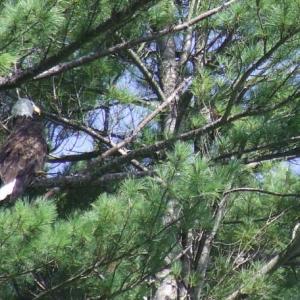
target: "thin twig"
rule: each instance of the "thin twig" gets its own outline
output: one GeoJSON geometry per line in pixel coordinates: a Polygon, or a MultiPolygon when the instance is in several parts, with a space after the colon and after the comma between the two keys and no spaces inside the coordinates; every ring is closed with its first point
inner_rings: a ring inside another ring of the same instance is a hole
{"type": "Polygon", "coordinates": [[[285,197],[300,197],[300,194],[292,193],[282,193],[274,192],[262,189],[246,187],[242,187],[240,188],[235,188],[224,192],[224,196],[225,195],[232,193],[247,192],[254,192],[259,193],[266,194],[274,196],[285,197]]]}

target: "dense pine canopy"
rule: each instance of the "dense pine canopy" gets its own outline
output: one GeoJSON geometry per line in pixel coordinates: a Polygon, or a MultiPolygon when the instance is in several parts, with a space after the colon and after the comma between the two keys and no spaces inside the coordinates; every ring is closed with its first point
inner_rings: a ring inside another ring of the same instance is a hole
{"type": "Polygon", "coordinates": [[[0,2],[0,137],[2,145],[12,130],[10,109],[19,97],[31,98],[40,106],[49,148],[45,174],[38,174],[21,198],[14,202],[2,201],[0,211],[0,299],[147,299],[152,300],[195,299],[298,299],[300,291],[299,276],[300,240],[300,189],[298,159],[300,151],[300,112],[299,65],[300,41],[300,0],[155,0],[55,0],[5,0],[0,2]]]}

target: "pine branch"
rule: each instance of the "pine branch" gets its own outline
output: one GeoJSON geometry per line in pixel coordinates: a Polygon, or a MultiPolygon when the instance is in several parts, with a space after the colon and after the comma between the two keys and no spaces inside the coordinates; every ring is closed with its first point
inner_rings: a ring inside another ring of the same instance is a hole
{"type": "MultiPolygon", "coordinates": [[[[144,240],[140,241],[132,246],[126,251],[121,251],[120,255],[114,256],[115,253],[109,253],[107,256],[100,259],[99,260],[99,256],[96,261],[92,264],[76,274],[70,277],[56,285],[46,290],[35,296],[34,300],[40,299],[48,295],[54,291],[60,290],[62,288],[81,279],[87,278],[98,266],[106,266],[115,262],[121,261],[126,259],[126,257],[131,257],[135,255],[137,250],[145,245],[150,242],[159,237],[168,230],[179,222],[182,217],[173,220],[162,228],[152,234],[144,240]]],[[[116,296],[126,290],[121,288],[121,290],[115,292],[112,296],[116,296]]],[[[143,280],[153,274],[148,274],[143,276],[143,280]]],[[[178,243],[174,243],[170,248],[174,248],[178,243]]],[[[101,299],[101,297],[97,297],[93,299],[101,299]]],[[[171,250],[168,250],[167,253],[171,250]]],[[[128,275],[131,276],[131,274],[128,275]]]]}
{"type": "Polygon", "coordinates": [[[283,139],[277,142],[271,143],[250,148],[247,148],[242,150],[234,151],[227,153],[223,154],[212,159],[213,161],[217,161],[229,158],[233,156],[242,156],[243,154],[247,154],[253,152],[257,152],[263,150],[269,150],[269,151],[278,149],[282,149],[288,145],[288,144],[292,144],[296,143],[300,141],[300,136],[294,136],[287,139],[283,139]]]}
{"type": "Polygon", "coordinates": [[[48,155],[47,162],[50,163],[56,163],[75,162],[89,160],[97,157],[102,154],[102,150],[98,150],[96,151],[84,152],[84,153],[69,155],[65,155],[58,157],[52,155],[48,155]]]}
{"type": "Polygon", "coordinates": [[[256,156],[255,158],[249,159],[245,158],[244,161],[244,163],[248,164],[257,163],[265,161],[270,161],[276,159],[285,159],[290,160],[294,159],[298,157],[300,152],[300,147],[295,147],[295,148],[283,151],[280,151],[275,153],[265,154],[267,155],[256,156]]]}
{"type": "Polygon", "coordinates": [[[128,49],[127,52],[135,63],[136,65],[142,73],[147,81],[154,91],[159,99],[164,102],[165,100],[166,102],[166,97],[164,93],[157,82],[156,82],[151,73],[147,68],[139,57],[132,49],[128,49]]]}
{"type": "MultiPolygon", "coordinates": [[[[294,258],[298,256],[300,256],[300,232],[298,231],[287,246],[286,247],[286,248],[277,255],[271,259],[258,271],[254,274],[254,280],[258,280],[258,279],[267,275],[270,275],[283,265],[287,263],[294,258]]],[[[249,296],[245,290],[245,286],[241,285],[240,287],[226,298],[226,300],[232,300],[241,299],[242,297],[249,296]]]]}
{"type": "Polygon", "coordinates": [[[83,270],[77,274],[71,277],[48,289],[40,293],[32,299],[35,300],[40,299],[54,292],[55,291],[60,289],[76,281],[85,277],[90,273],[92,272],[95,267],[95,265],[92,266],[83,270]]]}
{"type": "Polygon", "coordinates": [[[49,69],[34,75],[35,80],[44,78],[56,75],[81,65],[86,64],[95,60],[126,49],[132,48],[142,43],[150,42],[164,36],[185,30],[210,17],[220,12],[227,7],[238,1],[239,0],[232,0],[227,2],[222,5],[208,11],[186,22],[176,25],[171,26],[161,30],[148,36],[133,40],[123,42],[103,50],[96,51],[69,62],[59,64],[49,69]]]}
{"type": "Polygon", "coordinates": [[[236,81],[232,87],[232,94],[226,108],[222,118],[226,119],[229,115],[233,107],[234,103],[236,103],[240,101],[243,96],[245,92],[243,89],[244,84],[251,74],[271,57],[283,44],[296,34],[296,32],[289,34],[282,38],[272,47],[261,57],[246,70],[240,78],[236,81]]]}
{"type": "Polygon", "coordinates": [[[13,88],[26,81],[31,79],[35,76],[60,63],[61,61],[69,56],[84,45],[99,36],[102,35],[117,31],[119,29],[127,23],[130,22],[131,18],[140,10],[147,8],[151,4],[153,4],[153,0],[137,0],[131,2],[131,5],[127,6],[125,9],[118,12],[114,11],[109,19],[95,27],[95,28],[83,33],[78,39],[72,42],[63,48],[58,52],[47,58],[43,60],[36,65],[25,70],[12,75],[7,77],[0,78],[0,91],[3,90],[13,88]]]}
{"type": "MultiPolygon", "coordinates": [[[[278,212],[272,214],[265,217],[257,218],[251,220],[251,222],[255,222],[254,223],[258,222],[262,222],[269,221],[271,217],[272,218],[277,219],[286,213],[286,212],[291,210],[292,209],[299,209],[299,205],[297,206],[293,206],[278,212]]],[[[235,220],[237,219],[233,220],[224,221],[223,224],[229,225],[240,224],[246,224],[246,222],[242,220],[235,220]]]]}
{"type": "Polygon", "coordinates": [[[203,246],[199,261],[197,263],[197,272],[201,279],[202,279],[199,283],[199,285],[195,287],[194,291],[194,295],[195,299],[201,299],[202,293],[203,288],[205,283],[205,277],[208,265],[210,258],[210,254],[214,239],[217,233],[223,219],[225,213],[228,200],[228,194],[223,193],[223,197],[218,206],[212,230],[205,239],[204,246],[203,246]]]}
{"type": "MultiPolygon", "coordinates": [[[[187,61],[191,51],[193,38],[193,32],[191,27],[187,29],[187,32],[184,38],[183,47],[183,51],[180,58],[180,65],[183,66],[187,61]]],[[[191,0],[189,4],[189,10],[187,18],[187,22],[191,21],[193,15],[195,11],[196,5],[197,0],[191,0]]]]}
{"type": "Polygon", "coordinates": [[[69,119],[59,115],[43,111],[43,115],[48,119],[52,121],[66,126],[74,130],[76,130],[81,131],[86,133],[93,138],[97,140],[102,142],[107,145],[111,145],[109,139],[105,137],[100,133],[96,130],[77,121],[69,119]]]}
{"type": "MultiPolygon", "coordinates": [[[[68,119],[64,117],[56,115],[51,113],[43,112],[46,117],[51,120],[67,126],[73,129],[81,131],[86,133],[90,136],[97,140],[102,142],[107,145],[113,148],[117,145],[108,138],[103,136],[96,130],[88,126],[84,125],[77,121],[68,119]]],[[[71,155],[65,157],[53,159],[48,160],[53,162],[64,161],[77,161],[90,159],[95,157],[101,155],[101,151],[93,151],[93,152],[81,154],[82,155],[75,155],[71,156],[71,155]]],[[[134,166],[143,171],[147,171],[147,168],[141,164],[136,160],[134,159],[130,161],[134,166]]],[[[117,148],[118,153],[122,155],[126,155],[129,151],[123,147],[117,148]]]]}
{"type": "Polygon", "coordinates": [[[255,116],[259,115],[276,110],[289,102],[295,98],[300,96],[300,92],[296,91],[290,95],[280,102],[276,104],[269,107],[263,108],[250,108],[243,112],[239,113],[227,118],[226,120],[220,118],[207,124],[200,128],[194,129],[170,138],[165,140],[159,141],[151,145],[140,148],[136,150],[131,151],[125,156],[118,158],[116,158],[100,167],[96,167],[102,161],[101,158],[95,163],[95,169],[96,174],[103,174],[115,166],[119,166],[127,162],[131,159],[136,158],[149,157],[153,157],[157,155],[156,152],[164,149],[168,149],[178,141],[186,141],[203,135],[213,131],[225,125],[233,123],[235,121],[251,116],[255,116]]]}
{"type": "Polygon", "coordinates": [[[55,262],[54,260],[50,260],[50,261],[42,265],[26,270],[17,273],[7,274],[1,274],[0,276],[0,280],[1,282],[15,278],[21,276],[35,272],[48,266],[54,263],[55,262]]]}
{"type": "Polygon", "coordinates": [[[295,197],[300,198],[300,194],[290,193],[282,193],[274,192],[262,189],[247,187],[243,187],[239,188],[235,188],[224,192],[224,195],[227,195],[233,193],[248,192],[252,192],[264,194],[281,197],[295,197]]]}
{"type": "MultiPolygon", "coordinates": [[[[138,157],[146,157],[144,156],[152,157],[156,151],[167,148],[174,144],[177,140],[188,140],[197,136],[199,136],[212,131],[224,125],[249,116],[253,116],[263,114],[263,113],[275,110],[283,106],[296,97],[300,97],[300,92],[296,91],[280,102],[276,104],[266,108],[247,109],[246,111],[229,117],[225,120],[220,118],[200,128],[189,131],[179,135],[136,150],[130,152],[124,153],[122,157],[113,160],[107,163],[102,166],[98,166],[99,163],[103,161],[103,159],[111,155],[132,141],[143,128],[160,112],[167,106],[168,102],[163,103],[153,112],[144,119],[135,130],[131,136],[102,154],[86,173],[90,175],[79,175],[67,177],[64,179],[57,179],[57,181],[51,185],[51,183],[43,184],[48,187],[61,186],[66,186],[69,184],[81,184],[81,182],[97,182],[97,179],[100,175],[99,183],[108,181],[109,175],[102,176],[107,171],[115,166],[119,166],[122,164],[138,157]]],[[[184,81],[168,99],[170,102],[180,89],[185,88],[184,81]]],[[[120,178],[121,179],[125,178],[123,174],[120,178]]]]}
{"type": "Polygon", "coordinates": [[[50,178],[38,178],[32,183],[31,187],[35,189],[43,188],[68,187],[94,186],[99,186],[99,187],[108,183],[123,180],[127,178],[137,178],[154,175],[154,171],[134,171],[132,172],[125,172],[106,174],[100,177],[96,178],[90,174],[79,174],[72,176],[65,176],[50,178]]]}
{"type": "Polygon", "coordinates": [[[103,153],[99,159],[101,160],[111,155],[120,149],[134,140],[141,131],[147,125],[161,112],[173,101],[173,99],[183,92],[190,86],[191,82],[191,78],[188,78],[183,81],[166,100],[166,101],[159,105],[154,111],[144,118],[134,130],[132,134],[121,142],[115,145],[115,146],[103,153]]]}

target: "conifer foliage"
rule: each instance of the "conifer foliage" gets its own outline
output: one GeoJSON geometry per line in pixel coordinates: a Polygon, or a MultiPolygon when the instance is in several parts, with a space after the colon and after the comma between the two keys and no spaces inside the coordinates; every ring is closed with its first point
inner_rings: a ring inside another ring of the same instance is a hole
{"type": "Polygon", "coordinates": [[[299,88],[300,0],[159,0],[23,0],[15,1],[3,0],[0,5],[0,138],[3,143],[12,129],[10,108],[20,96],[32,99],[42,108],[42,117],[49,146],[49,152],[45,174],[38,174],[22,197],[14,202],[1,201],[0,206],[0,299],[144,299],[154,300],[197,299],[298,299],[300,291],[299,276],[300,242],[300,191],[298,159],[300,148],[300,92],[299,88]]]}

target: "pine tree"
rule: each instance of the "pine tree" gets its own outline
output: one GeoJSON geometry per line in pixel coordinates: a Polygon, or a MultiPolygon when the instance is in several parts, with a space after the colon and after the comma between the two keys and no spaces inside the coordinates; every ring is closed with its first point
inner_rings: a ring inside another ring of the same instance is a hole
{"type": "Polygon", "coordinates": [[[20,199],[13,203],[0,202],[0,299],[199,299],[298,299],[300,288],[298,280],[300,251],[299,218],[299,183],[296,166],[299,149],[299,24],[300,0],[232,0],[228,1],[170,0],[87,0],[67,1],[34,0],[6,1],[0,3],[0,95],[1,141],[5,140],[10,130],[10,108],[19,96],[34,99],[42,108],[49,148],[46,176],[38,176],[20,199]]]}

